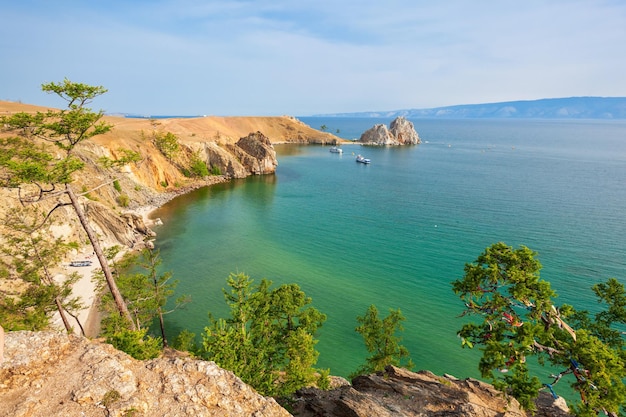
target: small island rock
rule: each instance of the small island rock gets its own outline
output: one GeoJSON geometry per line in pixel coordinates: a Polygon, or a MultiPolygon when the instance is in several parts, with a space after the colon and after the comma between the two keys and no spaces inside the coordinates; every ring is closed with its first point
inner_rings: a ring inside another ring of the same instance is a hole
{"type": "Polygon", "coordinates": [[[383,124],[377,124],[362,134],[359,140],[362,144],[377,145],[388,145],[393,146],[402,145],[417,144],[421,143],[419,136],[414,127],[413,123],[402,117],[398,117],[392,121],[389,129],[383,124]]]}

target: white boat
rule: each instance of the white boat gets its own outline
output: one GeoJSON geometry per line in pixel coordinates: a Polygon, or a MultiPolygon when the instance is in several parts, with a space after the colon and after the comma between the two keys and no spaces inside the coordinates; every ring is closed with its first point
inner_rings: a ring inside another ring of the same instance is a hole
{"type": "Polygon", "coordinates": [[[343,150],[342,149],[337,147],[338,146],[334,146],[330,148],[330,152],[333,153],[335,153],[342,154],[343,150]]]}
{"type": "Polygon", "coordinates": [[[364,163],[365,164],[369,164],[371,159],[365,158],[361,155],[357,155],[356,160],[356,162],[364,163]]]}
{"type": "Polygon", "coordinates": [[[81,260],[79,261],[71,261],[69,265],[72,267],[85,267],[90,266],[92,265],[92,261],[88,260],[81,260]]]}

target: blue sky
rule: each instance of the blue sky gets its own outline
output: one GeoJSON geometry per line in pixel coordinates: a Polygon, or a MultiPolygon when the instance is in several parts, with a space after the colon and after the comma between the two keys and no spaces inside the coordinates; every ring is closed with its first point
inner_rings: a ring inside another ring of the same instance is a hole
{"type": "Polygon", "coordinates": [[[42,82],[69,80],[104,86],[110,91],[92,104],[95,109],[156,115],[287,115],[302,116],[324,113],[389,110],[572,96],[626,96],[626,2],[619,0],[451,0],[443,1],[421,0],[262,0],[246,1],[188,0],[87,0],[0,0],[0,99],[60,107],[65,103],[40,91],[42,82]]]}

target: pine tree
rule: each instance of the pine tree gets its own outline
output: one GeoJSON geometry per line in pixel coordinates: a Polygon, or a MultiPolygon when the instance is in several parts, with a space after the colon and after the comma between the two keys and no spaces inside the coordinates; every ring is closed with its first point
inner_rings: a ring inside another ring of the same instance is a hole
{"type": "Polygon", "coordinates": [[[34,113],[19,113],[2,117],[0,121],[5,130],[17,135],[0,139],[0,186],[17,189],[19,199],[22,204],[38,203],[48,199],[55,199],[59,201],[48,213],[44,221],[58,208],[68,205],[72,207],[91,243],[119,312],[128,321],[129,327],[134,328],[134,324],[124,301],[114,280],[98,239],[90,225],[77,195],[72,186],[74,174],[82,169],[84,164],[74,153],[76,146],[93,137],[107,132],[111,129],[110,125],[101,120],[103,111],[94,112],[86,106],[95,98],[108,91],[100,86],[91,86],[66,80],[62,82],[43,84],[42,91],[55,94],[68,103],[66,109],[34,113]],[[53,145],[60,153],[45,145],[53,145]]]}
{"type": "Polygon", "coordinates": [[[463,347],[480,347],[483,353],[479,365],[482,376],[492,381],[496,387],[514,396],[526,409],[534,410],[534,400],[543,388],[556,395],[558,389],[555,385],[566,375],[572,374],[571,385],[580,395],[581,401],[572,407],[577,416],[595,416],[600,412],[616,417],[626,398],[626,388],[623,382],[626,375],[623,334],[614,328],[615,323],[623,325],[626,317],[624,288],[614,279],[594,287],[599,299],[608,303],[609,309],[595,316],[595,321],[585,312],[578,312],[571,306],[565,305],[557,308],[552,301],[556,296],[549,283],[539,278],[541,264],[535,258],[537,254],[525,246],[515,249],[501,242],[488,247],[473,263],[466,264],[464,277],[453,282],[453,290],[460,296],[466,307],[463,315],[477,316],[479,320],[464,324],[459,332],[463,347]],[[528,363],[531,357],[536,358],[539,364],[549,363],[562,371],[543,383],[537,375],[532,375],[528,363]]]}
{"type": "Polygon", "coordinates": [[[359,368],[352,376],[355,376],[384,370],[387,365],[402,366],[408,369],[412,368],[413,364],[409,357],[409,351],[404,346],[400,344],[402,338],[395,333],[403,330],[402,323],[405,319],[400,310],[389,309],[389,315],[383,319],[380,319],[378,311],[375,305],[370,305],[364,316],[358,316],[356,321],[360,324],[354,330],[362,335],[366,348],[371,355],[366,359],[366,363],[359,368]]]}
{"type": "Polygon", "coordinates": [[[271,282],[263,279],[257,287],[246,274],[230,274],[227,282],[230,289],[224,292],[226,301],[230,308],[230,317],[226,319],[212,319],[203,336],[204,356],[226,369],[233,371],[243,380],[264,395],[287,395],[307,384],[315,382],[322,385],[326,384],[325,378],[318,379],[318,375],[327,376],[327,372],[319,371],[313,367],[317,361],[318,353],[314,347],[316,343],[314,335],[327,317],[309,304],[313,301],[295,284],[283,285],[275,289],[271,289],[271,282]]]}

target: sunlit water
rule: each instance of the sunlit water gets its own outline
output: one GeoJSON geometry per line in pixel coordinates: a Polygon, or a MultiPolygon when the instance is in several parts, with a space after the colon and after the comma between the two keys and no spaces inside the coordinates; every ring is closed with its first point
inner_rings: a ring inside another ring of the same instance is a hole
{"type": "MultiPolygon", "coordinates": [[[[569,303],[581,308],[598,308],[589,287],[610,277],[626,280],[626,122],[473,120],[454,121],[414,120],[415,127],[424,143],[417,146],[383,148],[343,145],[344,155],[331,154],[326,146],[277,145],[279,165],[275,175],[255,177],[201,189],[171,201],[153,215],[162,219],[165,225],[155,228],[164,266],[179,280],[178,294],[190,294],[194,301],[185,309],[166,316],[170,335],[185,327],[199,334],[208,323],[208,311],[219,317],[227,314],[222,292],[229,272],[244,272],[258,282],[265,277],[276,284],[296,282],[328,318],[318,336],[319,368],[330,368],[332,374],[346,376],[363,362],[367,354],[360,336],[354,331],[357,315],[363,315],[371,303],[385,315],[389,308],[400,308],[406,318],[403,344],[408,348],[417,368],[464,377],[477,375],[477,351],[462,350],[456,334],[465,320],[457,317],[464,306],[452,292],[450,282],[462,277],[464,264],[472,261],[488,246],[500,240],[512,246],[525,245],[536,251],[543,266],[542,278],[549,281],[560,296],[555,303],[569,303]],[[353,154],[360,153],[372,160],[370,165],[356,164],[353,154]]],[[[304,118],[314,128],[324,125],[345,138],[355,138],[374,124],[390,120],[323,118],[304,118]]]]}

